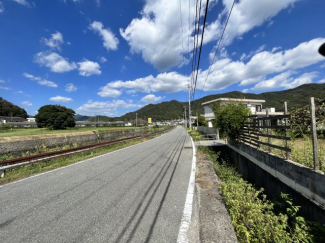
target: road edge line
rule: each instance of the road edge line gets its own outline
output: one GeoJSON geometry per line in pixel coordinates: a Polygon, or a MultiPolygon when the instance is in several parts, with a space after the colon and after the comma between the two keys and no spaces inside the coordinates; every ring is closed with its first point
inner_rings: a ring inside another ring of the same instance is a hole
{"type": "Polygon", "coordinates": [[[195,145],[193,141],[192,137],[190,137],[191,139],[193,150],[192,165],[189,183],[183,212],[181,224],[177,240],[178,243],[188,243],[188,236],[187,234],[191,223],[192,213],[193,201],[195,184],[195,180],[196,162],[196,155],[195,157],[196,152],[195,145]]]}

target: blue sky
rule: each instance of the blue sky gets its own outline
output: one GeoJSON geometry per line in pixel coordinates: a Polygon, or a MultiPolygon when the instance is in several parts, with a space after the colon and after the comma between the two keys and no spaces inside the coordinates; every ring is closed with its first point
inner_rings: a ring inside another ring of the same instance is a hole
{"type": "MultiPolygon", "coordinates": [[[[80,115],[105,115],[113,117],[120,116],[130,111],[135,111],[150,103],[158,103],[175,99],[181,101],[188,101],[187,86],[190,82],[192,61],[195,0],[139,0],[119,1],[97,0],[0,0],[0,96],[9,101],[24,108],[30,115],[35,115],[41,106],[49,104],[59,104],[73,109],[80,115]]],[[[211,94],[238,91],[256,93],[289,89],[307,83],[325,83],[325,58],[319,55],[317,51],[320,45],[325,42],[325,4],[324,0],[244,0],[236,1],[216,59],[212,62],[216,47],[233,0],[210,0],[207,22],[203,42],[202,53],[195,94],[195,99],[211,94]]],[[[203,22],[205,0],[202,0],[201,25],[203,22]]]]}

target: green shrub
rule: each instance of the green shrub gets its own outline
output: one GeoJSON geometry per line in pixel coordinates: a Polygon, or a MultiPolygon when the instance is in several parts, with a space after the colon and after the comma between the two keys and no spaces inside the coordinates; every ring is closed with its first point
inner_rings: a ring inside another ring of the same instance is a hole
{"type": "Polygon", "coordinates": [[[219,132],[221,137],[227,137],[231,139],[236,139],[239,137],[241,128],[243,127],[245,122],[246,118],[245,118],[249,113],[250,112],[248,108],[242,104],[233,104],[225,105],[215,104],[213,107],[214,115],[215,113],[214,127],[219,128],[219,132]]]}

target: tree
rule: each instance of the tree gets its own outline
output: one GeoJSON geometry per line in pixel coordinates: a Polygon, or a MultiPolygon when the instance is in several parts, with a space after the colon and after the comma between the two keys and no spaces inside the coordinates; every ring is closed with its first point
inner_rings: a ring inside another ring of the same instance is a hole
{"type": "Polygon", "coordinates": [[[201,116],[198,116],[197,120],[196,118],[193,124],[195,127],[198,123],[198,126],[206,126],[207,124],[205,117],[201,116]]]}
{"type": "Polygon", "coordinates": [[[74,127],[76,124],[74,118],[75,112],[71,109],[58,105],[46,105],[42,107],[38,110],[38,114],[35,116],[37,125],[40,128],[47,128],[56,130],[61,129],[65,129],[68,127],[74,127]]]}
{"type": "Polygon", "coordinates": [[[18,106],[14,105],[13,103],[9,102],[6,100],[0,97],[0,116],[4,116],[17,117],[27,118],[28,116],[26,111],[18,106]]]}
{"type": "Polygon", "coordinates": [[[246,118],[244,117],[247,116],[250,112],[250,111],[245,105],[241,104],[232,104],[226,105],[214,104],[213,109],[215,116],[214,126],[219,129],[220,135],[223,136],[231,138],[229,139],[234,139],[238,138],[240,134],[240,130],[243,126],[246,118]]]}

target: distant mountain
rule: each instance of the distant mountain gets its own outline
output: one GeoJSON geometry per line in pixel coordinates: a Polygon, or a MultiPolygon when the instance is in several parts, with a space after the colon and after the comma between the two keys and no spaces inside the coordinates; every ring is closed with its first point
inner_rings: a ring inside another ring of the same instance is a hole
{"type": "Polygon", "coordinates": [[[325,84],[304,84],[293,89],[283,90],[284,91],[267,92],[259,94],[248,93],[244,93],[236,91],[220,94],[207,96],[193,102],[193,109],[192,110],[196,112],[198,109],[202,114],[204,109],[200,109],[201,104],[210,100],[221,98],[236,98],[257,99],[261,99],[267,101],[263,106],[264,108],[269,107],[275,107],[276,111],[284,111],[283,105],[285,101],[287,102],[289,111],[298,108],[308,105],[310,101],[310,97],[321,98],[325,98],[325,84]]]}
{"type": "Polygon", "coordinates": [[[0,116],[5,116],[18,117],[27,118],[28,116],[27,112],[22,108],[6,100],[1,97],[0,98],[0,116]]]}
{"type": "Polygon", "coordinates": [[[175,100],[171,100],[173,101],[164,102],[157,104],[150,104],[142,108],[135,112],[130,112],[121,117],[121,120],[134,120],[136,117],[136,112],[138,118],[143,118],[141,119],[147,120],[149,117],[153,119],[153,121],[166,120],[179,119],[183,117],[183,115],[184,105],[180,102],[175,100]]]}
{"type": "Polygon", "coordinates": [[[89,117],[88,121],[92,121],[93,122],[97,121],[98,122],[112,122],[116,120],[115,118],[108,117],[106,116],[98,115],[94,117],[89,117]]]}
{"type": "MultiPolygon", "coordinates": [[[[204,114],[202,103],[219,98],[260,99],[267,101],[263,106],[264,108],[269,107],[275,107],[276,111],[284,111],[283,105],[286,100],[288,102],[288,111],[308,105],[310,101],[310,97],[321,98],[325,98],[325,84],[305,84],[293,89],[283,90],[284,91],[267,92],[259,94],[247,93],[243,93],[238,91],[234,91],[220,94],[206,96],[192,102],[191,105],[192,115],[200,114],[204,114]]],[[[183,116],[185,105],[188,113],[188,102],[181,102],[174,100],[157,104],[150,104],[134,112],[130,112],[121,117],[121,120],[134,120],[136,116],[136,112],[138,117],[146,120],[149,116],[155,121],[176,119],[184,117],[183,116]]]]}
{"type": "Polygon", "coordinates": [[[89,116],[85,116],[77,114],[77,115],[74,116],[75,121],[86,121],[91,117],[89,116]]]}

